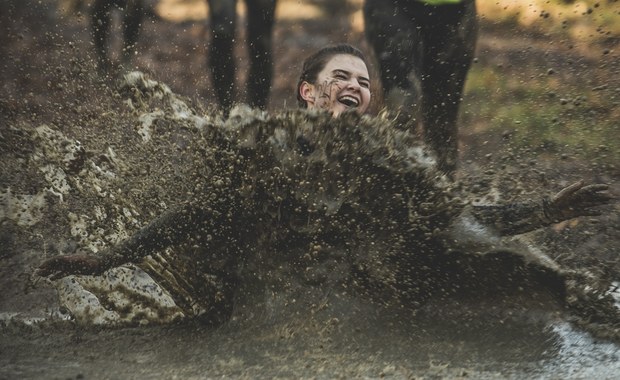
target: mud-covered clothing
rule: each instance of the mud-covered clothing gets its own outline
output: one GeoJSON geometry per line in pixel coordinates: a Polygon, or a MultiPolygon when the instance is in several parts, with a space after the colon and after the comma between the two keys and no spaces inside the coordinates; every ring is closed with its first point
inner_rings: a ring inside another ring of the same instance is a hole
{"type": "Polygon", "coordinates": [[[328,115],[300,111],[261,120],[257,119],[214,130],[211,143],[218,145],[210,177],[202,179],[203,187],[194,199],[166,212],[125,241],[101,254],[104,270],[128,262],[140,263],[145,256],[156,256],[146,262],[155,278],[165,283],[187,311],[195,302],[213,305],[218,298],[230,299],[240,271],[260,282],[286,268],[309,276],[316,271],[322,280],[347,281],[352,277],[377,278],[395,288],[406,284],[408,296],[421,286],[416,282],[443,272],[436,269],[447,263],[444,251],[454,248],[451,225],[459,222],[463,215],[470,215],[493,236],[526,232],[550,223],[544,216],[543,201],[502,206],[467,206],[452,189],[452,183],[434,170],[434,160],[409,132],[396,130],[388,121],[348,114],[336,119],[328,115]],[[339,268],[335,278],[326,275],[326,267],[339,268]],[[184,248],[165,253],[166,248],[183,244],[184,248]]]}
{"type": "MultiPolygon", "coordinates": [[[[115,227],[126,219],[114,219],[114,230],[98,232],[104,246],[119,236],[118,232],[130,233],[131,238],[96,255],[60,255],[45,260],[36,272],[41,276],[62,280],[59,291],[63,304],[80,321],[170,321],[177,317],[220,314],[218,320],[225,320],[230,309],[235,321],[245,309],[249,318],[257,318],[256,310],[271,312],[283,310],[300,316],[320,310],[331,300],[342,296],[378,300],[404,310],[432,297],[454,294],[467,287],[478,298],[481,282],[493,296],[505,285],[505,295],[528,292],[526,288],[537,277],[547,289],[562,291],[571,286],[563,270],[546,255],[527,244],[521,251],[504,245],[518,239],[501,239],[501,235],[526,231],[552,222],[587,214],[588,208],[608,203],[604,185],[571,184],[547,201],[505,206],[476,206],[467,201],[482,195],[478,190],[474,197],[436,171],[434,157],[413,134],[396,128],[392,119],[343,113],[337,119],[326,113],[299,110],[268,115],[256,110],[234,110],[229,118],[201,116],[164,85],[135,72],[125,78],[135,121],[147,119],[152,137],[158,136],[159,142],[143,154],[133,152],[135,160],[124,161],[136,169],[146,167],[157,157],[167,165],[164,176],[150,175],[163,186],[154,193],[165,193],[167,202],[157,202],[156,208],[144,207],[143,216],[180,202],[137,232],[115,227]],[[168,155],[160,154],[171,145],[170,130],[194,132],[168,155]],[[136,262],[153,277],[132,266],[103,271],[126,262],[136,262]],[[268,307],[255,308],[247,302],[261,302],[268,307]]],[[[84,213],[101,200],[102,177],[93,176],[91,198],[77,209],[84,213]]],[[[151,180],[135,202],[153,202],[151,180]]],[[[115,202],[121,200],[118,183],[104,186],[115,202]]],[[[584,309],[591,304],[558,297],[584,309]]],[[[99,208],[92,220],[102,221],[106,216],[99,208]]],[[[120,176],[134,188],[142,182],[120,176]]],[[[66,165],[64,154],[58,154],[58,161],[66,165]]],[[[123,199],[117,206],[130,204],[123,199]]]]}
{"type": "MultiPolygon", "coordinates": [[[[195,207],[189,204],[166,213],[102,256],[108,269],[129,262],[139,263],[173,298],[187,316],[195,315],[215,323],[224,322],[231,313],[240,278],[262,283],[277,290],[290,285],[290,278],[298,278],[312,285],[319,285],[326,281],[345,283],[351,282],[374,297],[380,292],[383,303],[389,297],[405,298],[412,302],[422,302],[434,294],[427,288],[450,289],[452,281],[471,272],[474,278],[494,269],[484,259],[486,253],[516,248],[503,246],[497,233],[506,234],[522,233],[550,224],[542,200],[504,205],[475,206],[465,210],[463,214],[471,214],[478,224],[465,223],[465,229],[455,228],[464,216],[455,217],[454,222],[433,237],[424,237],[430,228],[424,228],[404,238],[398,225],[376,226],[370,215],[344,213],[333,217],[338,225],[345,220],[356,220],[361,226],[304,234],[300,216],[284,215],[292,209],[283,206],[281,218],[247,216],[240,213],[231,217],[230,210],[237,208],[232,204],[220,204],[214,207],[195,207]],[[280,278],[289,278],[286,284],[277,283],[280,278]],[[183,243],[183,248],[165,249],[183,243]],[[261,225],[246,224],[249,219],[261,225]]],[[[508,276],[519,266],[511,261],[516,266],[504,268],[508,276]]],[[[557,276],[545,272],[544,277],[551,283],[557,276]]],[[[325,228],[333,228],[335,223],[326,223],[325,228]]],[[[475,282],[490,281],[489,276],[475,282]]],[[[471,283],[468,279],[459,278],[462,282],[471,283]]]]}

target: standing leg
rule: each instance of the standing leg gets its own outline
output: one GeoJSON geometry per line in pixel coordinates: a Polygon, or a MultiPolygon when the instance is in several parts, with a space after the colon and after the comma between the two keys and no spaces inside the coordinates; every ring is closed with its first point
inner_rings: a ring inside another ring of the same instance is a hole
{"type": "Polygon", "coordinates": [[[128,0],[126,6],[124,14],[124,44],[122,54],[122,64],[126,65],[130,62],[132,54],[136,49],[136,45],[144,13],[143,0],[128,0]]]}
{"type": "Polygon", "coordinates": [[[248,79],[248,101],[250,106],[265,109],[268,103],[273,73],[272,46],[272,33],[275,20],[275,16],[276,0],[246,0],[248,17],[247,37],[248,43],[250,62],[250,69],[248,79]]]}
{"type": "Polygon", "coordinates": [[[110,12],[112,7],[116,2],[112,0],[95,0],[93,6],[91,13],[91,27],[94,39],[94,44],[97,61],[97,65],[100,71],[106,72],[110,69],[111,63],[107,49],[107,42],[110,30],[110,26],[111,16],[110,12]]]}
{"type": "Polygon", "coordinates": [[[406,128],[413,128],[418,117],[420,102],[420,92],[419,73],[421,69],[422,40],[419,28],[415,28],[415,24],[408,15],[417,13],[410,8],[420,6],[416,1],[409,1],[402,4],[397,0],[366,0],[364,5],[365,31],[367,39],[372,47],[379,66],[385,105],[390,110],[399,112],[399,124],[406,128]]]}
{"type": "Polygon", "coordinates": [[[458,155],[457,116],[464,83],[474,53],[477,30],[475,0],[464,0],[460,3],[432,6],[421,2],[405,0],[367,0],[364,7],[367,37],[374,49],[380,67],[386,105],[393,110],[399,111],[401,123],[406,126],[419,125],[423,127],[426,140],[436,153],[440,169],[451,176],[455,172],[458,155]]]}
{"type": "Polygon", "coordinates": [[[424,36],[424,49],[422,69],[422,122],[427,143],[433,148],[437,155],[440,170],[450,175],[454,173],[457,167],[458,155],[458,132],[457,119],[465,81],[469,69],[474,55],[477,32],[477,25],[475,5],[475,1],[464,1],[458,4],[433,7],[428,6],[422,28],[424,36]]]}
{"type": "Polygon", "coordinates": [[[233,44],[235,35],[236,13],[236,0],[208,0],[211,26],[212,37],[209,49],[209,64],[215,88],[216,95],[219,103],[226,113],[232,107],[235,90],[235,69],[233,53],[233,44]]]}

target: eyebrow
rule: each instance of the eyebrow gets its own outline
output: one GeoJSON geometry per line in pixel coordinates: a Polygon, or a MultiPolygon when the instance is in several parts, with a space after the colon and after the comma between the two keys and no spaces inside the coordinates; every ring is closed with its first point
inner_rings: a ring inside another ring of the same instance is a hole
{"type": "MultiPolygon", "coordinates": [[[[342,73],[340,74],[350,75],[352,74],[348,71],[340,69],[336,69],[332,71],[332,75],[342,73]]],[[[363,77],[365,76],[360,76],[359,79],[370,82],[369,78],[363,77]]]]}

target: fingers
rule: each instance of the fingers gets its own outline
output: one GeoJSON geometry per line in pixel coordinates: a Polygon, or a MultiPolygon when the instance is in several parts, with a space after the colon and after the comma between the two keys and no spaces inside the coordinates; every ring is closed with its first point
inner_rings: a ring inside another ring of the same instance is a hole
{"type": "MultiPolygon", "coordinates": [[[[582,180],[579,181],[563,189],[554,196],[552,201],[555,202],[560,201],[569,197],[573,194],[579,190],[583,188],[585,182],[582,180]]],[[[595,185],[590,185],[593,186],[595,185]]]]}
{"type": "MultiPolygon", "coordinates": [[[[588,185],[576,190],[574,194],[582,195],[589,194],[593,195],[596,194],[601,194],[605,191],[609,189],[609,186],[605,184],[591,184],[593,185],[588,185]]],[[[608,193],[607,196],[611,196],[608,193]]]]}
{"type": "Polygon", "coordinates": [[[581,195],[586,195],[604,197],[608,199],[613,199],[613,195],[604,192],[609,189],[609,186],[604,184],[596,184],[592,185],[589,185],[582,188],[575,193],[581,195]]]}
{"type": "Polygon", "coordinates": [[[609,185],[599,184],[585,186],[580,189],[575,193],[573,197],[575,201],[580,202],[582,205],[591,207],[608,203],[615,198],[612,195],[604,191],[609,189],[609,185]]]}
{"type": "Polygon", "coordinates": [[[35,272],[35,275],[43,277],[47,277],[56,273],[59,271],[59,262],[62,257],[54,257],[43,262],[38,268],[35,272]]]}
{"type": "Polygon", "coordinates": [[[585,185],[585,181],[581,180],[563,189],[553,197],[547,211],[551,217],[560,220],[565,220],[576,217],[585,216],[597,216],[601,215],[600,210],[593,210],[593,209],[607,204],[615,198],[608,192],[609,186],[605,184],[597,184],[585,185]]]}
{"type": "Polygon", "coordinates": [[[583,185],[582,190],[587,191],[592,191],[596,192],[608,190],[609,188],[610,187],[606,184],[592,184],[590,185],[584,186],[583,185]]]}
{"type": "Polygon", "coordinates": [[[45,262],[35,271],[35,275],[42,277],[47,277],[52,280],[56,280],[71,274],[64,271],[68,268],[63,268],[63,264],[59,258],[53,258],[45,262]]]}
{"type": "Polygon", "coordinates": [[[71,256],[58,256],[44,261],[35,272],[35,274],[44,277],[48,277],[54,280],[73,274],[94,274],[98,273],[100,265],[100,260],[94,256],[84,255],[73,255],[71,256]]]}
{"type": "Polygon", "coordinates": [[[584,185],[584,181],[582,180],[571,185],[563,189],[554,196],[552,202],[556,204],[564,204],[579,203],[583,205],[591,203],[595,205],[607,203],[611,200],[615,199],[611,194],[604,192],[609,189],[609,186],[605,184],[598,184],[584,185]]]}

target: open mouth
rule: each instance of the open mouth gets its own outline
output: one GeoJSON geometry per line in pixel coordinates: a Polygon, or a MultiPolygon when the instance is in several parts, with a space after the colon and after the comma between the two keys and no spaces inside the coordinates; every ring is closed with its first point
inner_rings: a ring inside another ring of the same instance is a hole
{"type": "Polygon", "coordinates": [[[359,101],[359,100],[352,96],[346,95],[338,99],[338,101],[348,107],[352,107],[354,108],[358,106],[360,102],[359,101]]]}

